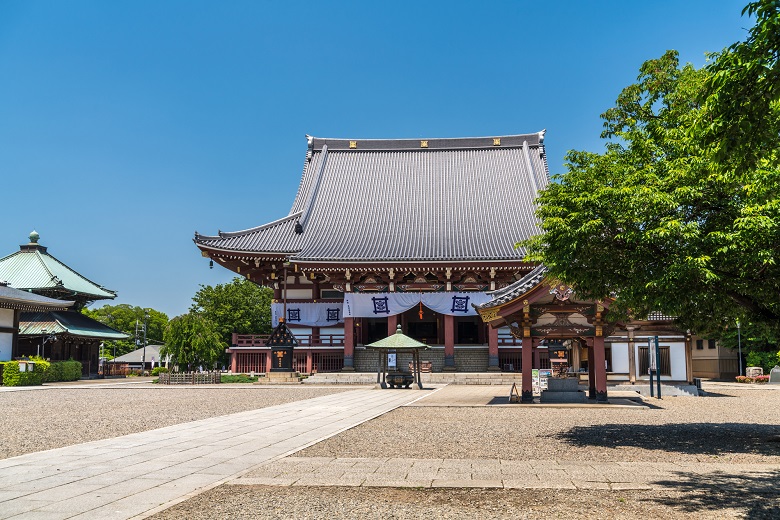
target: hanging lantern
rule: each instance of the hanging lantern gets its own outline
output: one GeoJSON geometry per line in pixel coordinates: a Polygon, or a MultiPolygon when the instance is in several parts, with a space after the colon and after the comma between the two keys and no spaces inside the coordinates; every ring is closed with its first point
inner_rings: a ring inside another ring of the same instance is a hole
{"type": "Polygon", "coordinates": [[[419,317],[421,321],[423,318],[423,306],[422,301],[420,301],[419,308],[419,317]]]}

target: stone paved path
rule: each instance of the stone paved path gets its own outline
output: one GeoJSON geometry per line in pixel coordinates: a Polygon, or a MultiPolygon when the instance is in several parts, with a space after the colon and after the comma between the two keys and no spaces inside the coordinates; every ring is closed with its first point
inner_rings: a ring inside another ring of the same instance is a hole
{"type": "Polygon", "coordinates": [[[775,481],[780,473],[780,464],[737,464],[703,463],[668,464],[641,462],[597,462],[546,460],[517,461],[496,459],[492,460],[389,458],[287,457],[264,465],[229,483],[236,485],[404,487],[425,487],[555,489],[649,490],[677,487],[682,479],[704,479],[710,482],[722,481],[727,490],[739,489],[744,484],[767,480],[775,481]]]}
{"type": "Polygon", "coordinates": [[[371,390],[363,389],[166,427],[160,429],[0,460],[0,519],[125,519],[145,515],[184,499],[198,492],[230,480],[263,463],[286,455],[413,401],[431,394],[434,390],[371,390]]]}

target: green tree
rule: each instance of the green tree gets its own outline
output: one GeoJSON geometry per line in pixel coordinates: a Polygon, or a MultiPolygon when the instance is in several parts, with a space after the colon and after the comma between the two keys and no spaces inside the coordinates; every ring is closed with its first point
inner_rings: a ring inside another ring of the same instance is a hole
{"type": "Polygon", "coordinates": [[[105,353],[112,356],[116,346],[116,355],[119,356],[137,349],[135,341],[136,324],[138,323],[139,339],[142,339],[142,329],[146,310],[149,314],[147,337],[148,344],[158,344],[163,342],[163,333],[168,323],[168,318],[166,314],[150,308],[146,309],[138,306],[132,306],[128,304],[106,305],[99,308],[93,309],[83,308],[82,313],[110,327],[130,335],[127,340],[105,341],[105,353]]]}
{"type": "MultiPolygon", "coordinates": [[[[758,161],[723,161],[720,147],[712,144],[711,129],[700,124],[720,115],[709,113],[713,68],[698,70],[689,65],[680,68],[676,52],[671,51],[642,65],[637,83],[623,89],[614,107],[603,113],[606,150],[600,154],[572,150],[567,155],[567,172],[540,195],[538,212],[543,233],[521,245],[528,248],[529,258],[546,264],[552,276],[576,286],[582,296],[592,298],[615,297],[613,317],[642,316],[655,309],[680,317],[681,324],[702,333],[717,333],[737,319],[776,330],[780,325],[780,273],[777,262],[780,234],[777,191],[780,179],[774,156],[762,155],[758,161]]],[[[779,138],[775,131],[775,150],[779,138]]]]}
{"type": "Polygon", "coordinates": [[[170,355],[174,363],[190,371],[200,366],[208,369],[212,369],[228,345],[224,343],[220,335],[217,331],[214,323],[201,314],[191,312],[171,319],[164,332],[165,343],[161,351],[161,357],[170,355]]]}
{"type": "Polygon", "coordinates": [[[271,332],[271,314],[270,307],[273,296],[272,290],[258,285],[248,280],[236,277],[230,283],[213,286],[201,285],[194,297],[190,312],[198,313],[213,323],[222,340],[225,344],[230,345],[232,333],[251,334],[263,334],[271,332]]]}

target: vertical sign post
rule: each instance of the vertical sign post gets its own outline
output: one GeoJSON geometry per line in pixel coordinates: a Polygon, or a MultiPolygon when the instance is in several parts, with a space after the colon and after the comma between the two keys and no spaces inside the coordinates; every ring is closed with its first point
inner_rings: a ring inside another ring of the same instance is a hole
{"type": "Polygon", "coordinates": [[[655,358],[655,365],[657,388],[657,398],[661,400],[661,390],[660,367],[660,355],[659,340],[658,336],[654,336],[655,358]]]}
{"type": "Polygon", "coordinates": [[[649,360],[648,367],[648,371],[650,379],[650,396],[654,398],[653,374],[655,370],[656,360],[654,349],[654,344],[653,339],[648,337],[648,354],[649,360]]]}

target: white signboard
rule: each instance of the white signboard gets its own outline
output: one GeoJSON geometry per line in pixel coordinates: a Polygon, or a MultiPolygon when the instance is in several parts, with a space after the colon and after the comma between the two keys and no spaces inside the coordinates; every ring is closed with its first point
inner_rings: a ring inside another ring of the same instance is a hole
{"type": "Polygon", "coordinates": [[[390,352],[389,352],[387,356],[388,360],[388,368],[393,368],[394,370],[397,366],[397,357],[396,353],[394,351],[390,352]]]}
{"type": "Polygon", "coordinates": [[[649,362],[648,366],[650,371],[657,371],[657,366],[656,361],[657,357],[656,352],[657,346],[657,342],[652,338],[648,338],[648,346],[649,362]]]}

